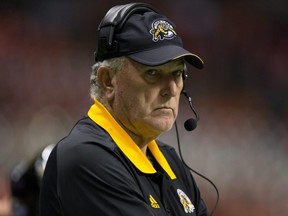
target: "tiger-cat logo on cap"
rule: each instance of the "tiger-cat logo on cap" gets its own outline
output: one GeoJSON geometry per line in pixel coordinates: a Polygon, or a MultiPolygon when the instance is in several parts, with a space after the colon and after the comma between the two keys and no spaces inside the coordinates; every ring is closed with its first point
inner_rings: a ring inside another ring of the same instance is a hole
{"type": "Polygon", "coordinates": [[[173,39],[177,35],[172,25],[166,21],[164,20],[157,20],[152,23],[152,28],[150,31],[150,33],[153,37],[152,41],[156,42],[160,40],[169,39],[173,39]]]}

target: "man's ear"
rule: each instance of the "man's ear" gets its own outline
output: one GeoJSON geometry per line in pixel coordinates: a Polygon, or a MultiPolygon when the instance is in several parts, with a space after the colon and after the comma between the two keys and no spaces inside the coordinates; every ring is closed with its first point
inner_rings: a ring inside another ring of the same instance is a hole
{"type": "Polygon", "coordinates": [[[100,87],[102,94],[109,100],[113,99],[114,95],[114,86],[112,82],[112,75],[110,71],[107,67],[100,67],[97,71],[97,77],[100,87]]]}

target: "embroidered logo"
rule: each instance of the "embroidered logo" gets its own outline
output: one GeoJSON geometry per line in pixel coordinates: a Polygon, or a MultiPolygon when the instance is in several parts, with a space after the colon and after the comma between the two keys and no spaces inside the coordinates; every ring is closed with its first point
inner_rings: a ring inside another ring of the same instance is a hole
{"type": "Polygon", "coordinates": [[[194,212],[195,208],[194,206],[188,197],[182,190],[178,189],[177,188],[177,192],[179,196],[181,204],[183,205],[184,210],[186,213],[190,213],[194,212]]]}
{"type": "Polygon", "coordinates": [[[159,204],[157,202],[150,193],[149,199],[150,201],[150,203],[152,208],[160,208],[159,204]]]}
{"type": "Polygon", "coordinates": [[[150,33],[153,37],[153,41],[156,42],[160,40],[169,39],[173,39],[177,35],[172,25],[166,21],[164,20],[157,20],[152,23],[152,28],[150,31],[150,33]]]}

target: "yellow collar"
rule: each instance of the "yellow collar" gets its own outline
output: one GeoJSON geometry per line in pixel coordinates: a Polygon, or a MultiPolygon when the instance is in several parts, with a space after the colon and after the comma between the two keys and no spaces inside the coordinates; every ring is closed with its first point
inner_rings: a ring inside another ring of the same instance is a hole
{"type": "MultiPolygon", "coordinates": [[[[107,131],[117,145],[126,156],[140,171],[144,173],[151,174],[156,173],[156,171],[149,161],[144,155],[143,153],[137,145],[121,126],[118,123],[104,106],[100,102],[95,99],[95,104],[91,106],[90,110],[88,112],[88,116],[96,123],[107,131]]],[[[166,172],[170,177],[172,179],[177,179],[166,159],[157,146],[155,139],[148,144],[148,147],[151,152],[160,165],[166,172]]]]}

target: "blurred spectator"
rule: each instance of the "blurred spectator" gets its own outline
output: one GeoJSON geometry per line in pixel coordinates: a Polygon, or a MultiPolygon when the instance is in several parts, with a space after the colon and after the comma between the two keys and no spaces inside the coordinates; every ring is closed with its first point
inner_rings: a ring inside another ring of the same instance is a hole
{"type": "Polygon", "coordinates": [[[10,177],[11,194],[12,204],[12,208],[13,216],[38,216],[38,202],[40,190],[40,186],[42,179],[43,173],[49,156],[55,144],[51,144],[46,147],[32,158],[31,160],[23,161],[16,165],[12,171],[10,177]]]}

